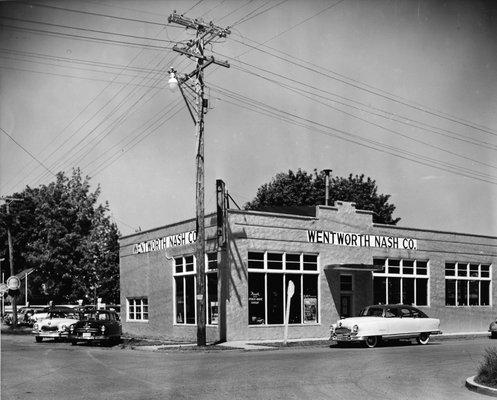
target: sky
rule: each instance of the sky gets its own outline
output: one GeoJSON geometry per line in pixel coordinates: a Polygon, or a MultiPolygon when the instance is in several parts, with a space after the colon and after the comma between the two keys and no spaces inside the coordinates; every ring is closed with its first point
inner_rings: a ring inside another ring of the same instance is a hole
{"type": "Polygon", "coordinates": [[[380,193],[389,194],[396,209],[394,216],[402,218],[398,226],[497,236],[497,6],[491,2],[463,1],[338,0],[334,1],[261,0],[105,1],[39,1],[0,2],[0,196],[9,196],[26,188],[52,183],[57,172],[78,168],[91,179],[93,189],[101,185],[100,202],[109,202],[110,214],[123,236],[195,217],[195,127],[180,93],[168,90],[169,68],[184,74],[194,70],[195,62],[171,49],[195,37],[195,32],[166,21],[173,11],[231,30],[227,37],[214,40],[206,48],[206,54],[229,63],[229,68],[213,64],[204,70],[209,109],[205,117],[205,212],[215,211],[215,179],[225,180],[228,192],[240,206],[253,199],[259,187],[283,171],[332,169],[334,177],[361,173],[376,180],[380,193]]]}

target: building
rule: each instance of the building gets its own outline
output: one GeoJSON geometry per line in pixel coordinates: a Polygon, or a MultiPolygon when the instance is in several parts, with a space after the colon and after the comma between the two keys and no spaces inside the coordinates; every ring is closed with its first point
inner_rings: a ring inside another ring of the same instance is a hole
{"type": "MultiPolygon", "coordinates": [[[[230,210],[225,213],[226,245],[219,250],[216,214],[206,216],[206,263],[207,341],[228,340],[282,339],[284,330],[284,310],[288,285],[292,282],[295,288],[290,304],[288,338],[323,338],[328,336],[329,326],[341,316],[355,315],[366,305],[376,303],[403,303],[417,306],[429,315],[440,319],[442,332],[484,332],[497,313],[493,267],[497,260],[497,237],[407,228],[374,223],[371,212],[356,209],[354,203],[336,202],[334,206],[317,206],[309,212],[301,211],[292,214],[230,210]]],[[[196,340],[195,238],[195,219],[120,238],[120,276],[123,331],[136,335],[191,340],[196,340]]]]}

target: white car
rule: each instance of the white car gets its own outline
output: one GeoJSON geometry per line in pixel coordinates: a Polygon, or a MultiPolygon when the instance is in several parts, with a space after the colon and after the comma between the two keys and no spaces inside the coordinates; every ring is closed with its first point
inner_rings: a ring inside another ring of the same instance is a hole
{"type": "Polygon", "coordinates": [[[419,344],[427,344],[431,335],[442,333],[439,329],[440,319],[430,318],[420,310],[414,307],[405,305],[372,305],[365,308],[360,312],[360,316],[342,319],[331,326],[330,331],[331,335],[330,340],[336,341],[338,344],[354,342],[363,342],[368,348],[376,347],[382,340],[403,339],[416,339],[419,344]]]}
{"type": "Polygon", "coordinates": [[[34,323],[32,332],[34,333],[36,342],[42,342],[43,338],[60,339],[67,339],[69,332],[69,327],[79,321],[80,317],[80,312],[76,310],[64,308],[59,309],[53,308],[47,313],[46,317],[39,319],[34,323]]]}

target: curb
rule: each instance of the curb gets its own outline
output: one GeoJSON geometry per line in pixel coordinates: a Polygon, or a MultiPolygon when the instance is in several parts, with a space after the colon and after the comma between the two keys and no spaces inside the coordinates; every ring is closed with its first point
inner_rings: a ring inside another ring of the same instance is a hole
{"type": "Polygon", "coordinates": [[[475,379],[476,375],[466,379],[466,383],[465,385],[469,390],[482,394],[490,396],[497,397],[497,389],[486,386],[476,383],[474,379],[475,379]]]}

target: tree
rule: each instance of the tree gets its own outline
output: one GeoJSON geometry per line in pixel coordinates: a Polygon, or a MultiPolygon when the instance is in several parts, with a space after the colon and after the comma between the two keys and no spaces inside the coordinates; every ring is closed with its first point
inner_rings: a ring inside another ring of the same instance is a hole
{"type": "MultiPolygon", "coordinates": [[[[325,203],[325,172],[318,173],[316,169],[312,174],[300,169],[295,173],[290,170],[286,173],[278,173],[270,182],[260,186],[254,199],[245,205],[246,210],[262,210],[269,207],[308,206],[321,205],[325,203]]],[[[392,217],[396,207],[388,202],[390,195],[378,194],[377,182],[369,177],[365,178],[364,174],[355,176],[351,174],[347,177],[334,177],[330,180],[329,193],[329,204],[333,205],[336,200],[355,202],[358,209],[373,211],[373,222],[396,225],[401,219],[392,217]]]]}
{"type": "MultiPolygon", "coordinates": [[[[45,303],[51,300],[57,303],[73,303],[80,299],[95,301],[95,297],[100,297],[104,302],[119,303],[119,259],[118,230],[107,214],[109,210],[108,202],[103,205],[97,203],[100,192],[100,187],[91,193],[89,177],[82,178],[80,170],[76,169],[68,179],[63,172],[57,174],[55,182],[35,188],[28,187],[20,193],[16,193],[11,196],[22,200],[10,204],[11,218],[7,220],[5,204],[0,209],[0,243],[7,243],[6,227],[9,223],[14,243],[14,265],[17,273],[28,268],[36,268],[30,276],[30,297],[34,303],[45,303]]],[[[5,245],[0,252],[0,256],[7,258],[8,250],[5,245]]]]}

